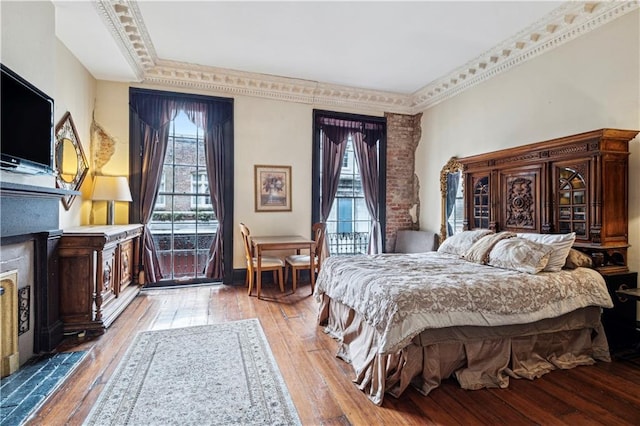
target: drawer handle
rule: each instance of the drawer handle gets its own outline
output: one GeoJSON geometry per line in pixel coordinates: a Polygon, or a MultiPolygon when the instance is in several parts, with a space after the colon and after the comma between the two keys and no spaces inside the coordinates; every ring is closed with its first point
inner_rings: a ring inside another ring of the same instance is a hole
{"type": "MultiPolygon", "coordinates": [[[[626,303],[628,300],[629,299],[625,296],[621,296],[617,293],[616,292],[619,301],[622,303],[626,303]]],[[[618,288],[618,290],[626,290],[629,288],[627,284],[621,284],[618,288]]]]}

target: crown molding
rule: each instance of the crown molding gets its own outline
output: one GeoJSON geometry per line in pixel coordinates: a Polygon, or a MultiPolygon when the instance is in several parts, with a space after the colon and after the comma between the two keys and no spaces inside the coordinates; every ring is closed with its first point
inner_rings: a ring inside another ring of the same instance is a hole
{"type": "Polygon", "coordinates": [[[621,16],[638,8],[640,2],[636,1],[584,2],[567,2],[531,26],[509,39],[414,93],[412,106],[415,111],[421,111],[433,106],[497,75],[579,37],[621,16]]]}
{"type": "Polygon", "coordinates": [[[254,73],[166,60],[158,58],[135,0],[98,0],[96,8],[126,57],[138,78],[138,82],[180,87],[233,95],[241,95],[332,107],[340,107],[371,111],[416,114],[527,61],[581,36],[639,7],[640,0],[592,2],[568,1],[546,16],[519,33],[460,67],[411,94],[378,91],[285,77],[254,73]]]}

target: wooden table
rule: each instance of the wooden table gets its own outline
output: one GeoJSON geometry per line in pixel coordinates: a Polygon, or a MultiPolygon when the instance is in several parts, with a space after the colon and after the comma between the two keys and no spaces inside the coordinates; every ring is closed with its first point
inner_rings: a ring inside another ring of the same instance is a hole
{"type": "Polygon", "coordinates": [[[273,250],[293,250],[310,249],[310,277],[312,289],[315,283],[315,274],[312,272],[315,271],[315,256],[312,254],[315,253],[315,241],[311,239],[305,238],[299,235],[291,235],[287,236],[250,236],[257,262],[257,268],[256,272],[257,278],[257,297],[260,298],[261,288],[261,261],[263,252],[273,250]]]}

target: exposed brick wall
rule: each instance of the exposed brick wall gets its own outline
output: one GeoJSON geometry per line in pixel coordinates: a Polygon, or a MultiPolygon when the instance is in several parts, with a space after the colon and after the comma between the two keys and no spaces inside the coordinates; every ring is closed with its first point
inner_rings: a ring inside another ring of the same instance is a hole
{"type": "Polygon", "coordinates": [[[397,230],[410,229],[419,230],[419,210],[420,206],[419,195],[419,182],[415,172],[415,152],[421,136],[421,121],[422,113],[415,115],[384,113],[387,120],[387,168],[386,191],[386,252],[392,252],[395,247],[395,241],[397,230]]]}

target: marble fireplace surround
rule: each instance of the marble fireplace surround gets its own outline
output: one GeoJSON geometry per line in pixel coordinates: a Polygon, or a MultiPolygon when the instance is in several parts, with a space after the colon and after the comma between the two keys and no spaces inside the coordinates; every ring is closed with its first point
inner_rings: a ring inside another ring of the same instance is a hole
{"type": "Polygon", "coordinates": [[[18,269],[18,289],[21,293],[23,305],[18,315],[23,317],[17,322],[21,328],[19,337],[20,357],[20,366],[34,355],[53,351],[63,338],[63,326],[59,314],[59,304],[58,263],[57,248],[62,232],[59,228],[59,207],[62,197],[66,195],[79,195],[79,191],[72,191],[6,182],[0,182],[0,204],[3,211],[0,226],[0,273],[18,269]]]}

